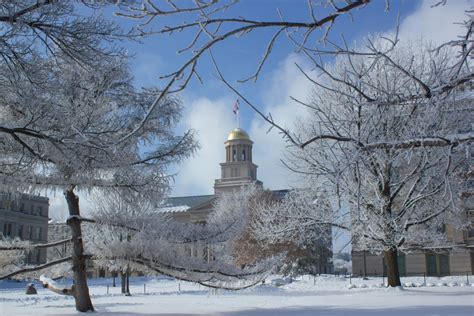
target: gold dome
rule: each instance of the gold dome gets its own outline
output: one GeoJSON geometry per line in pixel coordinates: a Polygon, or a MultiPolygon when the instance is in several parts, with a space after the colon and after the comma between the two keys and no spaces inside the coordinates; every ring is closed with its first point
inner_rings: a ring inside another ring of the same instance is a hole
{"type": "Polygon", "coordinates": [[[243,129],[239,128],[234,128],[230,133],[228,137],[228,141],[235,140],[250,140],[249,136],[243,129]]]}

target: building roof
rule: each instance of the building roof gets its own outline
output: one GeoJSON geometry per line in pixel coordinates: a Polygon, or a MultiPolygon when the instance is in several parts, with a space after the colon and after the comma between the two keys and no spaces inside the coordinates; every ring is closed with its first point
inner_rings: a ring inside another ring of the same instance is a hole
{"type": "Polygon", "coordinates": [[[184,212],[191,208],[212,200],[216,196],[212,195],[200,195],[196,196],[192,196],[172,197],[165,199],[159,211],[166,212],[184,212]]]}
{"type": "Polygon", "coordinates": [[[250,140],[250,138],[246,131],[240,128],[234,128],[230,133],[228,137],[228,141],[235,140],[250,140]]]}
{"type": "MultiPolygon", "coordinates": [[[[185,212],[192,208],[208,202],[215,198],[215,195],[200,195],[196,196],[192,196],[170,197],[165,199],[160,210],[160,211],[164,213],[185,212]]],[[[273,190],[271,191],[277,198],[282,199],[288,194],[289,190],[284,189],[282,190],[273,190]]]]}

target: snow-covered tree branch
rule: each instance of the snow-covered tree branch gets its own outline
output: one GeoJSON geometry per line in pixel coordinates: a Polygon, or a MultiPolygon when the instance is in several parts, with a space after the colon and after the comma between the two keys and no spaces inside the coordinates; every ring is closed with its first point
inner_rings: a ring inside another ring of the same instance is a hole
{"type": "Polygon", "coordinates": [[[249,194],[257,190],[252,186],[234,194],[225,195],[216,202],[215,210],[203,224],[184,223],[171,219],[169,215],[156,210],[152,205],[138,196],[125,199],[116,194],[96,195],[95,225],[87,226],[86,250],[94,255],[95,261],[100,266],[114,266],[120,271],[130,266],[138,270],[148,269],[181,279],[199,283],[207,286],[234,289],[245,287],[264,277],[273,268],[274,258],[262,258],[242,269],[236,262],[233,242],[240,238],[247,225],[249,194]],[[240,203],[230,203],[229,199],[237,201],[240,203]]]}
{"type": "MultiPolygon", "coordinates": [[[[368,249],[374,252],[383,252],[388,267],[389,285],[395,286],[400,284],[397,265],[397,253],[418,246],[435,245],[446,241],[436,228],[447,223],[461,228],[463,224],[459,204],[459,195],[469,167],[467,151],[472,144],[472,133],[469,125],[473,118],[472,91],[469,85],[452,90],[448,94],[407,100],[406,96],[427,93],[426,88],[450,79],[455,61],[453,50],[447,47],[434,50],[429,44],[392,45],[385,56],[340,54],[332,66],[326,66],[317,80],[312,100],[307,104],[310,115],[299,131],[299,138],[314,140],[303,146],[296,144],[290,152],[287,165],[303,177],[302,189],[290,195],[276,213],[269,211],[265,213],[264,222],[258,227],[262,235],[283,239],[304,236],[307,228],[329,225],[351,231],[355,249],[368,249]],[[387,101],[399,98],[403,100],[395,105],[387,101]],[[372,100],[382,100],[367,103],[367,95],[372,100]],[[464,141],[453,142],[454,138],[464,141]]],[[[380,52],[387,45],[385,41],[369,39],[369,43],[380,52]]]]}

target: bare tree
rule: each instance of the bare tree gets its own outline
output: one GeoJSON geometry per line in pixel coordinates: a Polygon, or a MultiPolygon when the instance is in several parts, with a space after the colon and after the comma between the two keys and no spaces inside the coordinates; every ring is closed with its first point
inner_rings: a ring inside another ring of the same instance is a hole
{"type": "MultiPolygon", "coordinates": [[[[465,33],[438,47],[421,48],[419,52],[410,51],[405,61],[398,58],[393,54],[400,51],[398,33],[382,45],[373,39],[368,41],[366,47],[353,47],[344,38],[337,40],[332,39],[330,31],[334,23],[345,15],[356,15],[357,10],[372,4],[372,1],[344,1],[339,4],[334,1],[322,2],[316,11],[317,2],[309,0],[298,4],[307,6],[308,16],[294,21],[285,18],[285,14],[276,8],[279,17],[276,21],[256,20],[236,15],[232,9],[239,5],[237,1],[199,1],[189,7],[183,7],[170,0],[166,4],[153,1],[143,1],[141,6],[132,6],[118,14],[143,22],[137,27],[143,35],[175,34],[180,32],[194,30],[194,36],[188,45],[178,52],[191,54],[183,64],[166,78],[163,93],[179,91],[185,88],[192,78],[201,79],[198,73],[198,63],[206,53],[233,37],[244,36],[250,32],[274,30],[273,34],[263,33],[261,41],[267,45],[253,75],[241,79],[240,83],[257,80],[276,43],[285,35],[288,44],[310,61],[324,81],[316,79],[296,65],[321,94],[316,96],[317,104],[309,104],[303,100],[293,100],[317,114],[314,127],[301,131],[289,130],[273,120],[272,115],[261,112],[260,107],[242,93],[237,84],[231,83],[219,67],[219,62],[210,54],[221,81],[272,127],[278,130],[293,148],[301,161],[319,159],[316,164],[333,163],[334,152],[342,153],[354,161],[358,161],[356,171],[358,187],[361,182],[359,161],[366,169],[373,163],[376,169],[370,169],[376,181],[381,180],[379,191],[356,191],[356,195],[362,198],[378,200],[382,192],[389,201],[385,205],[391,207],[394,202],[389,199],[389,195],[402,196],[408,193],[408,201],[415,197],[414,203],[418,205],[426,194],[428,199],[441,192],[445,192],[452,203],[452,186],[450,180],[458,165],[453,163],[450,151],[457,152],[474,140],[472,130],[462,133],[452,129],[458,118],[448,117],[449,110],[443,106],[451,106],[454,113],[459,113],[459,91],[469,86],[474,78],[470,57],[474,48],[472,11],[466,12],[465,33]],[[327,57],[335,57],[340,60],[346,59],[346,64],[340,69],[328,66],[327,57]],[[344,106],[357,108],[356,113],[346,112],[347,120],[342,119],[343,113],[336,112],[344,106]],[[438,170],[433,181],[424,182],[425,170],[438,170]],[[312,147],[320,146],[328,150],[324,155],[316,157],[312,147]],[[353,132],[340,121],[349,125],[358,120],[360,132],[353,132]],[[179,23],[180,19],[171,19],[182,14],[195,19],[190,22],[179,23]],[[420,61],[420,55],[435,63],[431,66],[420,61]],[[413,169],[404,170],[398,165],[402,160],[413,169]],[[415,191],[405,190],[415,180],[415,191]],[[442,128],[437,130],[428,124],[441,124],[442,128]],[[347,149],[357,151],[348,156],[347,149]],[[333,102],[323,102],[329,96],[333,102]],[[307,153],[300,153],[299,149],[307,149],[307,153]],[[397,186],[390,181],[401,181],[397,186]],[[382,79],[394,84],[381,83],[382,79]],[[362,60],[366,63],[352,65],[362,60]],[[447,47],[454,48],[447,54],[447,47]],[[402,181],[402,174],[409,178],[402,181]],[[417,153],[411,161],[413,151],[417,153]],[[372,157],[374,151],[378,159],[372,157]],[[325,108],[317,107],[321,103],[325,108]]],[[[323,167],[328,174],[343,177],[336,168],[351,168],[352,164],[344,166],[323,167]]],[[[422,222],[434,219],[438,215],[432,214],[425,217],[421,216],[417,219],[422,222]]],[[[400,284],[395,272],[390,278],[390,285],[400,284]]],[[[409,220],[405,232],[411,227],[422,223],[409,220]]],[[[438,1],[433,6],[446,5],[447,1],[438,1]]],[[[392,250],[389,263],[394,271],[392,250]]],[[[297,166],[293,166],[294,171],[305,173],[297,166]]],[[[399,245],[392,240],[391,244],[397,249],[399,245]]],[[[414,204],[410,203],[402,207],[412,208],[414,204]]],[[[386,1],[388,11],[392,1],[386,1]]],[[[360,209],[360,199],[356,205],[360,209]]],[[[449,205],[441,208],[454,208],[449,205]]]]}
{"type": "MultiPolygon", "coordinates": [[[[274,11],[277,16],[276,20],[253,19],[243,16],[239,10],[239,0],[196,1],[188,7],[174,1],[163,2],[150,0],[145,0],[138,3],[121,6],[116,14],[137,21],[136,31],[141,36],[159,36],[168,35],[173,38],[178,37],[180,33],[194,34],[188,44],[181,48],[178,53],[186,55],[185,60],[174,72],[161,77],[164,81],[161,93],[150,106],[150,111],[166,94],[182,91],[193,78],[202,83],[198,65],[207,53],[221,45],[225,45],[234,37],[240,38],[252,33],[261,32],[262,56],[255,66],[255,72],[247,76],[241,74],[240,84],[258,80],[260,73],[271,56],[273,49],[277,42],[282,42],[286,46],[293,47],[296,52],[319,62],[320,55],[335,56],[343,54],[359,55],[342,36],[342,40],[332,38],[331,31],[334,24],[341,19],[353,18],[357,24],[357,12],[374,4],[372,0],[332,1],[334,0],[320,1],[309,0],[295,2],[295,5],[306,8],[308,14],[298,19],[287,18],[284,12],[270,2],[268,6],[268,12],[274,11]]],[[[455,88],[472,80],[474,76],[467,66],[473,47],[472,28],[473,30],[472,12],[468,10],[466,20],[462,22],[466,27],[466,33],[442,45],[459,47],[455,71],[444,81],[431,86],[420,80],[415,83],[422,88],[414,95],[403,97],[412,99],[417,98],[430,98],[441,94],[445,95],[455,88]]],[[[226,85],[264,120],[279,131],[288,142],[304,147],[310,143],[319,139],[325,135],[310,139],[300,139],[297,134],[274,121],[270,113],[263,113],[260,106],[256,105],[239,91],[239,87],[228,81],[219,68],[219,62],[212,58],[220,78],[226,85]]],[[[438,146],[449,145],[453,140],[439,140],[424,143],[438,146]]],[[[367,52],[362,53],[380,57],[384,52],[367,52]]],[[[433,2],[433,7],[446,5],[447,1],[433,2]]],[[[385,10],[389,12],[391,1],[386,0],[385,10]]],[[[146,116],[137,125],[136,129],[146,120],[146,116]]],[[[412,143],[419,143],[420,139],[413,139],[412,143]]],[[[394,103],[401,100],[385,100],[394,103]]],[[[375,101],[369,98],[368,103],[375,101]]]]}
{"type": "MultiPolygon", "coordinates": [[[[129,38],[131,34],[124,34],[117,25],[100,15],[85,16],[78,13],[77,7],[80,3],[50,0],[23,0],[21,1],[1,1],[0,6],[0,55],[3,68],[1,77],[6,80],[11,80],[21,75],[28,75],[38,56],[54,58],[59,53],[66,56],[71,60],[82,65],[88,65],[98,59],[107,58],[121,54],[121,50],[111,43],[116,40],[129,38]]],[[[94,1],[81,1],[83,5],[93,8],[102,7],[106,2],[98,3],[94,1]]],[[[32,81],[38,78],[30,77],[32,81]]]]}
{"type": "Polygon", "coordinates": [[[174,220],[168,214],[158,210],[149,203],[138,196],[124,198],[116,194],[96,195],[96,210],[90,232],[85,239],[86,247],[100,266],[113,266],[123,271],[129,269],[146,272],[156,272],[210,287],[236,290],[251,286],[261,281],[271,269],[274,262],[273,258],[264,257],[250,262],[244,268],[237,266],[234,249],[234,242],[239,239],[246,227],[247,219],[248,205],[243,197],[253,188],[247,188],[237,194],[220,199],[216,204],[215,210],[204,223],[185,223],[174,220]],[[239,200],[239,204],[233,203],[231,208],[227,202],[230,198],[239,200]]]}
{"type": "Polygon", "coordinates": [[[153,90],[135,91],[124,59],[101,60],[90,67],[80,67],[63,55],[61,60],[41,59],[36,60],[35,81],[41,81],[42,85],[37,85],[26,79],[4,87],[0,107],[1,116],[0,121],[0,146],[1,160],[0,183],[10,189],[29,190],[42,189],[63,189],[70,215],[67,221],[72,233],[72,256],[75,284],[74,294],[77,311],[93,310],[86,283],[85,260],[88,256],[84,252],[79,199],[75,191],[95,188],[102,191],[119,190],[124,195],[131,193],[159,201],[168,188],[169,177],[165,169],[170,162],[177,162],[189,156],[195,148],[192,130],[179,137],[173,134],[173,129],[179,118],[182,105],[178,99],[166,98],[155,110],[139,131],[126,141],[118,142],[128,132],[157,93],[153,90]]]}
{"type": "MultiPolygon", "coordinates": [[[[333,1],[328,1],[320,18],[315,12],[315,1],[302,2],[308,9],[309,14],[307,19],[292,21],[285,19],[277,8],[270,8],[279,13],[279,18],[271,21],[250,19],[238,15],[231,10],[239,5],[237,0],[225,0],[195,1],[189,6],[180,5],[174,1],[167,1],[163,4],[158,1],[146,0],[136,3],[120,6],[116,15],[135,20],[137,24],[135,30],[141,37],[166,35],[175,36],[182,31],[193,32],[193,36],[188,45],[179,50],[178,53],[189,54],[184,61],[175,71],[161,77],[165,81],[160,93],[149,107],[150,113],[166,94],[182,91],[193,78],[202,83],[198,65],[203,56],[221,43],[229,40],[234,37],[241,37],[251,32],[270,29],[275,30],[273,34],[267,41],[267,46],[254,74],[247,78],[243,79],[243,82],[257,79],[276,41],[285,34],[289,36],[298,34],[303,36],[305,44],[309,39],[314,39],[314,33],[326,27],[327,32],[336,21],[369,4],[371,0],[344,1],[339,8],[333,1]],[[189,18],[191,22],[182,22],[189,18]],[[225,16],[230,12],[230,16],[225,16]]],[[[146,114],[126,138],[130,136],[148,119],[146,114]]]]}
{"type": "Polygon", "coordinates": [[[419,245],[431,245],[440,240],[435,228],[445,223],[460,225],[459,182],[467,172],[466,151],[473,140],[469,125],[473,118],[472,93],[469,87],[426,98],[415,97],[424,91],[423,82],[430,86],[436,86],[450,78],[456,61],[452,50],[445,47],[435,50],[427,44],[394,45],[389,41],[368,39],[370,48],[380,53],[377,58],[372,54],[341,54],[332,66],[323,67],[318,64],[321,74],[318,79],[312,79],[315,85],[312,101],[306,104],[311,115],[299,132],[302,138],[312,140],[303,146],[294,145],[287,166],[303,177],[302,189],[291,194],[277,213],[265,212],[263,218],[267,219],[261,227],[262,234],[282,238],[294,236],[304,236],[309,227],[329,225],[351,231],[355,249],[368,249],[374,252],[383,252],[388,270],[388,285],[400,286],[397,258],[398,251],[409,251],[415,242],[419,245]]]}

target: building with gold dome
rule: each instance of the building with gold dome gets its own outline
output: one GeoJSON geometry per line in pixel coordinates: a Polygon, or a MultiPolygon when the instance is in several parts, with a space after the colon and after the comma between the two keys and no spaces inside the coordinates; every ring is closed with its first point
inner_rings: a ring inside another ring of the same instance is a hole
{"type": "Polygon", "coordinates": [[[252,161],[252,149],[253,143],[250,139],[249,135],[241,128],[235,128],[230,133],[225,143],[226,161],[220,164],[221,168],[221,179],[215,179],[214,189],[215,195],[218,196],[224,192],[228,192],[239,188],[243,185],[247,185],[251,183],[255,183],[262,186],[262,182],[257,179],[257,166],[252,161]]]}
{"type": "MultiPolygon", "coordinates": [[[[257,165],[253,163],[253,158],[252,154],[253,142],[246,131],[241,128],[234,128],[229,134],[224,144],[225,152],[225,162],[220,163],[221,171],[221,178],[215,180],[214,187],[214,195],[208,195],[172,197],[165,200],[162,211],[171,213],[175,219],[188,222],[204,222],[207,216],[212,210],[215,199],[223,193],[239,190],[243,186],[254,183],[263,187],[263,183],[257,179],[257,165]]],[[[285,190],[277,190],[272,192],[279,196],[283,196],[289,191],[285,190]]]]}
{"type": "MultiPolygon", "coordinates": [[[[224,193],[238,190],[243,186],[251,184],[264,185],[258,178],[257,171],[258,167],[253,161],[252,149],[254,144],[246,131],[241,128],[235,128],[229,134],[224,143],[225,155],[225,162],[220,163],[221,173],[220,179],[216,179],[214,183],[214,194],[209,195],[171,197],[165,200],[161,210],[170,214],[173,219],[185,222],[194,223],[202,223],[206,221],[208,216],[213,210],[213,206],[216,199],[224,193]]],[[[315,240],[309,248],[305,250],[306,255],[305,260],[310,260],[315,257],[317,262],[313,262],[314,267],[313,273],[332,273],[333,267],[331,262],[332,254],[332,242],[329,237],[326,241],[315,240]]],[[[209,248],[198,245],[191,245],[189,250],[185,250],[192,256],[203,256],[210,260],[209,248]]],[[[275,198],[283,198],[288,192],[288,190],[273,190],[272,192],[275,198]]]]}

